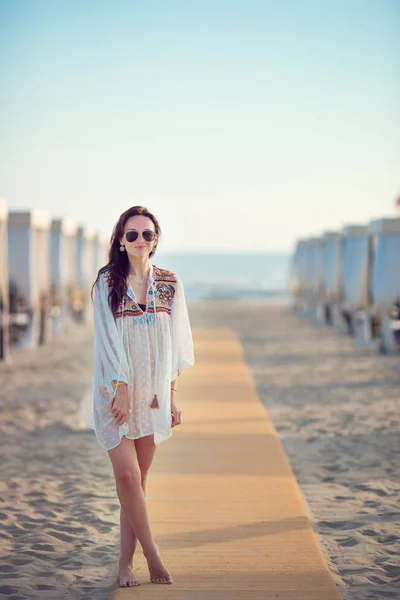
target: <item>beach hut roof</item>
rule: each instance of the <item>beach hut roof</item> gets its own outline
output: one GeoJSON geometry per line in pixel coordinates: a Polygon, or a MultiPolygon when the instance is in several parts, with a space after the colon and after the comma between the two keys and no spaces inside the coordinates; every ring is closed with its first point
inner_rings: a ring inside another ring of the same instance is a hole
{"type": "Polygon", "coordinates": [[[370,222],[369,227],[369,232],[373,234],[383,234],[400,233],[400,218],[384,218],[382,219],[374,220],[370,222]]]}
{"type": "Polygon", "coordinates": [[[365,225],[347,225],[342,228],[342,235],[352,237],[362,236],[368,233],[368,227],[365,225]]]}
{"type": "Polygon", "coordinates": [[[52,232],[61,232],[66,235],[75,235],[77,227],[75,221],[69,218],[57,218],[52,220],[52,232]]]}
{"type": "Polygon", "coordinates": [[[9,212],[8,222],[10,227],[17,228],[23,228],[30,227],[36,229],[49,229],[51,222],[51,216],[49,211],[40,209],[35,209],[27,210],[21,209],[23,210],[14,210],[9,212]]]}

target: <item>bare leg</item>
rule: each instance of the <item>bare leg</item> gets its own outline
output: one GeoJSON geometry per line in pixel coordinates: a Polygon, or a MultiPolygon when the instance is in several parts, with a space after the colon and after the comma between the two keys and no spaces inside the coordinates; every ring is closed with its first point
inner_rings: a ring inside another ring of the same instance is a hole
{"type": "MultiPolygon", "coordinates": [[[[134,576],[132,569],[133,563],[133,559],[137,544],[137,538],[135,533],[124,510],[121,505],[120,512],[120,549],[119,570],[117,579],[121,587],[129,587],[139,585],[140,581],[134,576]]],[[[154,442],[154,436],[150,435],[134,440],[135,444],[138,461],[141,473],[141,482],[144,495],[146,492],[146,485],[147,475],[153,460],[155,454],[156,446],[154,442]]]]}
{"type": "Polygon", "coordinates": [[[140,585],[140,580],[133,574],[133,556],[136,549],[137,539],[127,516],[121,505],[120,510],[120,553],[118,570],[117,581],[120,587],[131,587],[140,585]]]}
{"type": "Polygon", "coordinates": [[[153,539],[150,528],[145,497],[141,483],[141,474],[134,442],[123,436],[119,445],[115,448],[108,451],[114,472],[117,493],[122,507],[142,547],[144,555],[148,563],[150,574],[150,578],[153,583],[172,583],[172,578],[161,559],[158,548],[153,539]]]}

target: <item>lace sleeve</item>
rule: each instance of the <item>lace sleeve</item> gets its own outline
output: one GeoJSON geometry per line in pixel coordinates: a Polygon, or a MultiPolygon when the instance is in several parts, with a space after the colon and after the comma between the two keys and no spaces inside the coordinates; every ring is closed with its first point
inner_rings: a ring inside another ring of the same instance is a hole
{"type": "Polygon", "coordinates": [[[190,321],[182,282],[178,276],[177,279],[176,292],[171,314],[172,320],[172,364],[171,381],[175,379],[186,369],[194,365],[194,349],[190,321]]]}
{"type": "Polygon", "coordinates": [[[116,322],[108,301],[109,287],[103,273],[101,274],[95,288],[94,307],[94,337],[95,359],[97,368],[96,371],[102,382],[109,390],[113,390],[112,382],[117,380],[128,383],[128,366],[122,338],[118,330],[116,322]]]}

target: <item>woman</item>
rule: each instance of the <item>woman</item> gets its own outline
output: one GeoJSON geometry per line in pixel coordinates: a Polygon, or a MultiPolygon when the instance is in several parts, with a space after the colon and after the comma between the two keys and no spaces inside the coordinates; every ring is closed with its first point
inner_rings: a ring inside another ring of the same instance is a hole
{"type": "Polygon", "coordinates": [[[134,206],[121,215],[112,233],[108,264],[99,271],[94,287],[95,368],[92,424],[99,444],[108,451],[114,472],[117,492],[120,502],[120,556],[117,580],[121,587],[140,585],[140,581],[134,576],[131,567],[136,545],[139,540],[149,567],[151,583],[172,584],[172,577],[163,563],[150,530],[145,498],[146,479],[157,445],[172,436],[172,427],[181,424],[181,412],[177,403],[177,380],[182,371],[194,364],[192,335],[182,282],[174,273],[153,266],[148,260],[154,255],[161,232],[157,219],[144,207],[134,206]]]}

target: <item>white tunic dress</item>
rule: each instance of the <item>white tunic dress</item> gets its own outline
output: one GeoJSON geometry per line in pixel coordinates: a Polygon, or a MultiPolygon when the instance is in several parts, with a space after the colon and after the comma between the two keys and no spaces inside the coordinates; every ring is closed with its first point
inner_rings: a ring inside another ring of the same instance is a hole
{"type": "Polygon", "coordinates": [[[89,426],[94,429],[99,443],[104,449],[109,450],[117,446],[123,436],[133,439],[153,434],[157,445],[172,436],[171,424],[170,383],[185,370],[194,364],[194,356],[192,334],[182,282],[176,274],[151,265],[147,284],[146,301],[146,313],[139,307],[133,290],[130,285],[114,317],[108,301],[109,289],[109,273],[101,274],[95,288],[94,309],[95,355],[92,413],[89,417],[89,426]],[[125,381],[128,386],[129,410],[128,421],[121,426],[116,423],[111,408],[114,391],[112,385],[113,380],[125,381]],[[153,401],[156,394],[158,401],[153,401]]]}

